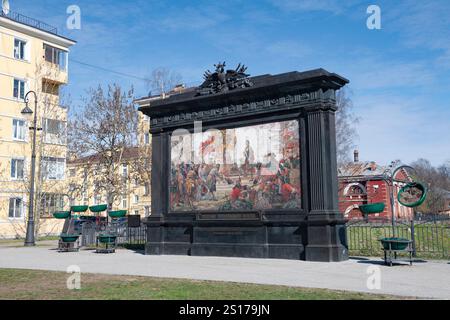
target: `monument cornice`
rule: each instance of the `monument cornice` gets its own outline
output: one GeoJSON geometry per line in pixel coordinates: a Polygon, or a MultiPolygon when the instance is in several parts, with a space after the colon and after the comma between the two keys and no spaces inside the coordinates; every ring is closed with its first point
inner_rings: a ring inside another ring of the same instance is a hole
{"type": "MultiPolygon", "coordinates": [[[[346,84],[348,80],[334,73],[321,69],[309,70],[311,71],[299,72],[295,71],[276,75],[264,75],[248,78],[252,85],[251,87],[237,88],[231,91],[199,96],[197,88],[189,88],[184,93],[175,94],[163,99],[153,99],[138,109],[151,118],[152,132],[161,132],[161,129],[187,125],[195,121],[201,121],[227,119],[254,113],[262,114],[281,111],[288,108],[303,107],[307,105],[315,104],[324,109],[327,104],[334,105],[334,92],[346,84]]],[[[146,101],[143,97],[140,101],[146,101]]]]}
{"type": "Polygon", "coordinates": [[[159,117],[152,117],[150,121],[150,129],[152,133],[156,133],[166,131],[163,129],[171,129],[179,127],[192,127],[195,121],[201,121],[206,124],[211,121],[230,120],[236,118],[244,118],[247,116],[253,116],[257,115],[263,117],[282,112],[286,112],[291,113],[298,112],[302,109],[312,112],[316,110],[336,110],[335,105],[335,92],[332,88],[324,92],[321,88],[315,91],[284,95],[277,98],[259,100],[255,101],[250,100],[240,104],[231,104],[193,112],[181,112],[159,117]]]}

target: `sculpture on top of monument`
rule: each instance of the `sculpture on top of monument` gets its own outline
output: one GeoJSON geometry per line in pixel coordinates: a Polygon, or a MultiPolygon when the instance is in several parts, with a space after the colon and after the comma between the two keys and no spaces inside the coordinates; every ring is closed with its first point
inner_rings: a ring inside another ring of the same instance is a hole
{"type": "Polygon", "coordinates": [[[197,95],[206,95],[224,92],[238,88],[250,87],[254,84],[247,78],[251,75],[244,73],[248,68],[243,65],[239,64],[235,70],[230,69],[225,71],[226,62],[220,63],[214,65],[216,69],[214,73],[208,70],[204,73],[204,77],[205,81],[200,85],[197,91],[197,95]]]}

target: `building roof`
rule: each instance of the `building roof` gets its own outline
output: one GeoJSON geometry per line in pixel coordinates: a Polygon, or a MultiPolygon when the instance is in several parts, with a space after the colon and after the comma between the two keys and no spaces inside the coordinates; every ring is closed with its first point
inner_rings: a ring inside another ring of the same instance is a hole
{"type": "MultiPolygon", "coordinates": [[[[77,158],[73,159],[69,159],[67,162],[68,165],[77,165],[95,162],[98,162],[102,160],[102,158],[99,153],[91,155],[77,158]]],[[[139,147],[128,147],[126,148],[125,148],[122,156],[122,160],[127,160],[131,159],[136,158],[139,156],[139,147]]]]}
{"type": "Polygon", "coordinates": [[[0,22],[5,26],[11,29],[31,35],[36,37],[41,38],[47,41],[53,42],[65,47],[69,47],[77,42],[76,41],[63,36],[59,34],[57,28],[39,20],[14,12],[10,11],[7,14],[0,10],[0,22]]]}
{"type": "Polygon", "coordinates": [[[350,162],[339,166],[338,171],[338,177],[366,177],[371,179],[378,178],[382,178],[383,174],[388,167],[389,166],[382,166],[373,161],[368,161],[364,162],[350,162]]]}
{"type": "Polygon", "coordinates": [[[153,101],[169,98],[170,96],[183,93],[191,92],[195,91],[198,87],[186,87],[184,86],[185,85],[179,84],[167,93],[154,95],[150,95],[146,97],[138,98],[133,101],[141,106],[144,106],[149,105],[150,102],[153,101]]]}

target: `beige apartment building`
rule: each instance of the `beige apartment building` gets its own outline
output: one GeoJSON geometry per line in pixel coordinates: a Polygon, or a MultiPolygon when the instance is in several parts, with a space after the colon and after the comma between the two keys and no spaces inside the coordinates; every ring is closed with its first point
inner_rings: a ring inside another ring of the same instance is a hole
{"type": "MultiPolygon", "coordinates": [[[[12,12],[0,12],[0,238],[24,237],[25,224],[28,211],[32,131],[29,129],[32,123],[32,116],[25,116],[21,112],[25,106],[24,100],[27,93],[32,90],[36,93],[38,106],[37,158],[36,162],[35,213],[37,233],[41,235],[58,233],[61,229],[60,222],[52,219],[52,212],[63,207],[67,200],[66,161],[67,148],[66,134],[67,108],[60,104],[60,88],[68,82],[68,59],[69,49],[76,42],[60,35],[56,29],[40,21],[12,12]]],[[[30,93],[28,105],[34,113],[35,97],[30,93]]]]}
{"type": "MultiPolygon", "coordinates": [[[[149,130],[149,118],[139,113],[138,140],[137,146],[124,149],[120,163],[116,163],[116,169],[113,174],[122,181],[123,185],[121,187],[122,195],[117,195],[113,203],[113,210],[127,210],[130,215],[139,215],[143,218],[151,215],[151,198],[150,185],[151,163],[151,148],[149,130]]],[[[67,163],[68,186],[71,205],[94,205],[107,203],[105,186],[100,175],[106,175],[102,169],[101,158],[95,154],[89,156],[71,159],[67,163]]]]}

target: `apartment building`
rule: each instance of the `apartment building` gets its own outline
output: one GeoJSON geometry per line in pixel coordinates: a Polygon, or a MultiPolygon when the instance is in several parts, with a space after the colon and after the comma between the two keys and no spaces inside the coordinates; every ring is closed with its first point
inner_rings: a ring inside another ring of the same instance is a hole
{"type": "MultiPolygon", "coordinates": [[[[130,215],[139,215],[143,218],[151,215],[151,194],[150,189],[151,159],[151,147],[149,131],[149,118],[143,114],[139,114],[138,132],[137,137],[137,146],[125,148],[122,154],[120,163],[115,163],[115,169],[113,173],[115,180],[121,180],[121,184],[120,189],[122,194],[116,195],[113,204],[113,210],[127,210],[130,215]]],[[[70,201],[71,205],[94,205],[107,203],[106,185],[103,178],[107,173],[102,165],[102,159],[97,153],[89,156],[70,159],[67,163],[67,171],[69,187],[70,201]]]]}
{"type": "Polygon", "coordinates": [[[41,21],[9,11],[0,13],[0,238],[24,237],[29,198],[32,131],[30,127],[32,123],[32,116],[22,114],[25,104],[25,99],[29,91],[35,91],[37,99],[37,111],[34,106],[35,99],[33,94],[29,93],[29,107],[33,112],[37,112],[38,120],[36,174],[35,200],[36,226],[38,234],[58,233],[61,223],[51,218],[52,212],[63,207],[66,203],[67,182],[65,177],[67,148],[66,139],[67,108],[61,104],[60,93],[61,87],[68,83],[68,58],[69,50],[76,42],[60,35],[57,29],[41,21]]]}

